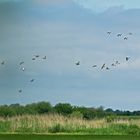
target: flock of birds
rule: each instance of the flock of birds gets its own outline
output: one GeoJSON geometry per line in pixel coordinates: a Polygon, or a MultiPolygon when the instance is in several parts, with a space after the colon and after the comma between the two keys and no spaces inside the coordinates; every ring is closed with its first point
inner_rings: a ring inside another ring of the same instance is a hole
{"type": "MultiPolygon", "coordinates": [[[[33,56],[32,61],[35,61],[38,57],[39,59],[39,56],[42,60],[46,60],[47,58],[47,56],[45,56],[41,57],[40,55],[34,55],[34,58],[33,56]]],[[[24,63],[24,61],[20,61],[19,64],[20,68],[19,66],[20,70],[25,71],[26,69],[24,66],[25,61],[24,63]]],[[[0,64],[4,66],[6,63],[6,61],[4,60],[0,62],[0,64]]],[[[35,79],[33,78],[28,81],[31,82],[31,83],[35,81],[35,79]]],[[[18,89],[18,92],[21,93],[22,93],[23,89],[18,89]]]]}
{"type": "MultiPolygon", "coordinates": [[[[110,67],[107,66],[106,63],[103,63],[103,64],[100,69],[103,70],[103,69],[110,70],[110,67]]],[[[121,64],[119,61],[116,61],[110,65],[113,67],[115,67],[121,64]]],[[[75,63],[77,66],[80,65],[80,61],[79,61],[75,63]]],[[[130,57],[126,57],[125,60],[128,61],[129,61],[130,57]]],[[[95,68],[98,66],[96,65],[91,66],[94,68],[95,68]]]]}
{"type": "MultiPolygon", "coordinates": [[[[122,37],[124,35],[122,33],[118,33],[117,36],[118,37],[122,37]]],[[[128,36],[124,36],[123,38],[124,40],[128,40],[128,36]]],[[[110,34],[113,32],[109,31],[107,33],[108,35],[112,35],[110,34]]],[[[133,33],[129,32],[128,34],[129,36],[133,35],[133,33]]]]}
{"type": "MultiPolygon", "coordinates": [[[[25,67],[23,66],[25,62],[23,61],[22,61],[18,64],[21,66],[21,70],[24,71],[25,71],[25,67]]],[[[41,56],[39,55],[34,55],[34,58],[33,56],[32,61],[34,61],[41,56]]],[[[41,60],[46,60],[47,58],[47,56],[45,56],[41,58],[43,59],[41,60]]],[[[31,83],[35,81],[35,79],[33,78],[31,79],[30,80],[31,83]]],[[[18,91],[19,93],[23,93],[21,92],[24,90],[20,89],[18,91]]],[[[4,62],[4,61],[3,60],[3,62],[4,62]]]]}
{"type": "MultiPolygon", "coordinates": [[[[100,67],[99,65],[100,69],[101,70],[105,69],[106,70],[110,70],[111,67],[115,67],[121,64],[117,59],[115,62],[114,62],[109,66],[108,67],[106,63],[103,63],[100,67]]],[[[31,61],[34,61],[39,58],[43,59],[41,60],[46,60],[47,58],[47,56],[43,56],[43,57],[37,54],[38,55],[34,55],[31,59],[33,60],[31,61]]],[[[26,69],[24,66],[25,61],[24,63],[24,61],[21,61],[19,62],[20,70],[25,71],[26,69]]],[[[124,40],[128,40],[128,36],[123,36],[123,34],[121,33],[119,33],[115,36],[119,37],[123,37],[124,40]]],[[[78,61],[74,64],[77,66],[79,66],[81,64],[80,61],[78,61]]],[[[130,57],[128,56],[126,56],[125,59],[126,62],[129,61],[130,57]]],[[[1,61],[0,65],[1,63],[1,65],[5,65],[6,63],[6,61],[1,61]]],[[[18,89],[18,92],[21,93],[23,92],[23,89],[19,88],[21,89],[18,89]]],[[[31,83],[35,81],[35,79],[33,78],[28,81],[31,82],[31,83]]],[[[110,36],[112,33],[113,32],[109,31],[106,33],[110,36]]],[[[99,66],[95,64],[96,65],[92,65],[93,68],[95,68],[99,66]]],[[[133,35],[131,32],[127,34],[130,36],[133,35]]]]}
{"type": "MultiPolygon", "coordinates": [[[[106,65],[108,64],[104,63],[103,63],[101,67],[100,65],[100,69],[103,70],[103,69],[110,70],[110,67],[106,65]]],[[[110,65],[111,67],[115,67],[121,64],[121,63],[117,60],[110,65]]],[[[123,36],[123,34],[121,33],[116,34],[117,37],[123,37],[123,40],[128,40],[128,36],[123,36]]],[[[130,58],[129,56],[126,56],[125,59],[126,62],[128,62],[130,58]]],[[[75,63],[78,67],[80,65],[80,61],[79,61],[75,63]]],[[[109,31],[106,33],[110,36],[112,33],[113,32],[109,31]]],[[[129,31],[128,35],[131,36],[134,34],[130,32],[129,31]]],[[[98,67],[98,65],[94,64],[96,65],[91,66],[94,68],[98,67]]]]}

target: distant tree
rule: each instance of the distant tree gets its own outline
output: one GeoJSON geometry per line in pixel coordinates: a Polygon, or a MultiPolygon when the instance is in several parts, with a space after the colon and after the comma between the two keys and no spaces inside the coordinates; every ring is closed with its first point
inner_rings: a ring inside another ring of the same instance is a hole
{"type": "Polygon", "coordinates": [[[95,116],[95,112],[94,111],[90,109],[86,109],[83,113],[83,118],[89,120],[93,119],[97,116],[95,116]]]}
{"type": "Polygon", "coordinates": [[[2,105],[4,106],[0,106],[0,116],[5,117],[10,117],[15,115],[15,112],[10,108],[6,105],[2,105]]]}
{"type": "Polygon", "coordinates": [[[73,111],[71,115],[70,116],[70,117],[75,118],[83,119],[81,118],[83,118],[83,114],[79,111],[73,111]]]}
{"type": "Polygon", "coordinates": [[[25,114],[25,107],[20,105],[21,104],[12,104],[8,107],[14,112],[15,115],[21,115],[25,114]]]}
{"type": "Polygon", "coordinates": [[[48,113],[52,111],[52,107],[50,103],[48,102],[39,102],[36,107],[37,107],[37,112],[40,114],[48,113]]]}
{"type": "Polygon", "coordinates": [[[102,118],[106,116],[106,114],[104,110],[104,108],[105,107],[101,106],[100,107],[96,109],[96,114],[98,118],[102,118]]]}
{"type": "Polygon", "coordinates": [[[25,106],[26,114],[38,114],[37,109],[37,103],[31,103],[33,104],[28,104],[25,106]]]}
{"type": "Polygon", "coordinates": [[[54,108],[55,112],[63,115],[69,115],[73,112],[73,108],[70,104],[66,103],[59,103],[55,105],[54,108]]]}
{"type": "Polygon", "coordinates": [[[26,110],[26,113],[29,114],[41,114],[48,113],[52,111],[52,107],[50,103],[48,102],[39,102],[37,103],[29,104],[25,106],[26,110]]]}

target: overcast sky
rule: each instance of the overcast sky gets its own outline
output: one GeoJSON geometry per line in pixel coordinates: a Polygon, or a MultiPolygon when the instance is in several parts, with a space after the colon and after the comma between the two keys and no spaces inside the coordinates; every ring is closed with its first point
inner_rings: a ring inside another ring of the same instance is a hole
{"type": "Polygon", "coordinates": [[[0,104],[8,104],[17,103],[24,104],[41,101],[48,101],[53,104],[61,102],[67,102],[75,105],[97,107],[101,105],[106,108],[135,110],[140,109],[140,88],[139,84],[140,80],[140,38],[140,27],[139,29],[140,21],[140,2],[137,0],[85,0],[0,0],[0,62],[5,61],[5,65],[0,65],[0,104]],[[105,63],[110,70],[105,69],[101,70],[101,66],[105,63]],[[116,62],[118,60],[120,64],[115,67],[111,66],[111,64],[116,62]],[[36,54],[41,56],[34,61],[32,59],[36,54]],[[26,62],[21,66],[18,64],[22,61],[26,62]],[[76,67],[75,63],[80,61],[80,65],[76,67]],[[117,37],[118,32],[122,34],[122,37],[117,37]],[[128,62],[124,59],[129,56],[130,58],[128,62]],[[48,56],[46,60],[42,59],[44,56],[48,56]],[[31,84],[30,80],[32,79],[36,79],[31,84]],[[97,67],[93,69],[92,65],[97,65],[97,67]],[[111,30],[111,35],[106,33],[111,30]],[[123,40],[126,36],[129,40],[123,40]],[[25,71],[21,71],[24,66],[25,71]],[[22,89],[21,93],[17,92],[22,89]],[[134,34],[129,35],[130,32],[134,34]]]}

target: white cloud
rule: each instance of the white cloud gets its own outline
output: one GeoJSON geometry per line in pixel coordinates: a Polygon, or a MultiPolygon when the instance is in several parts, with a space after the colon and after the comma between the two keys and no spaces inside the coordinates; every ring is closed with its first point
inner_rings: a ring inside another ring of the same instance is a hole
{"type": "Polygon", "coordinates": [[[140,1],[138,0],[132,0],[134,1],[130,0],[125,1],[127,0],[112,0],[114,1],[110,0],[73,0],[83,6],[85,8],[91,9],[93,11],[98,13],[103,12],[107,10],[112,7],[116,7],[120,8],[121,7],[125,9],[139,9],[140,7],[140,1]]]}

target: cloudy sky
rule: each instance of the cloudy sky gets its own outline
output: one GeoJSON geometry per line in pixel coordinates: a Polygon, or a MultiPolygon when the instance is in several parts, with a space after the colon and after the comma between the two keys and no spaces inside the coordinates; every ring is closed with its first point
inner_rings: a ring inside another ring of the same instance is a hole
{"type": "Polygon", "coordinates": [[[24,104],[41,101],[48,101],[54,104],[61,102],[67,102],[74,105],[87,106],[92,106],[97,107],[101,105],[106,108],[110,107],[114,109],[131,110],[135,110],[140,109],[140,88],[139,84],[140,80],[140,27],[139,29],[140,21],[139,17],[140,13],[140,2],[137,0],[85,0],[0,0],[0,62],[4,61],[5,65],[0,65],[0,104],[8,104],[17,103],[24,104]],[[120,64],[115,67],[110,66],[118,60],[120,64]],[[101,68],[104,63],[110,70],[103,69],[102,71],[101,68]],[[40,55],[40,57],[33,61],[34,55],[40,55]],[[18,64],[22,61],[26,62],[21,66],[18,64]],[[80,61],[80,65],[76,67],[75,63],[80,61]],[[130,57],[129,61],[124,60],[126,57],[130,57]],[[46,60],[42,59],[44,56],[48,56],[46,60]],[[31,84],[30,80],[32,79],[36,79],[31,84]],[[111,30],[111,35],[106,33],[111,30]],[[116,36],[121,33],[121,37],[116,36]],[[95,69],[93,65],[98,65],[95,69]],[[125,36],[129,39],[124,40],[125,36]],[[22,92],[18,93],[21,88],[22,92]],[[25,71],[21,70],[25,67],[25,71]],[[128,33],[134,33],[131,35],[128,33]]]}

